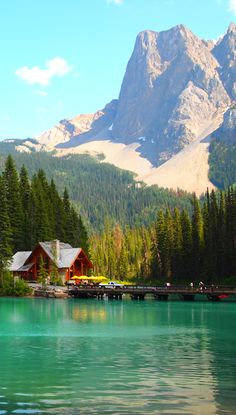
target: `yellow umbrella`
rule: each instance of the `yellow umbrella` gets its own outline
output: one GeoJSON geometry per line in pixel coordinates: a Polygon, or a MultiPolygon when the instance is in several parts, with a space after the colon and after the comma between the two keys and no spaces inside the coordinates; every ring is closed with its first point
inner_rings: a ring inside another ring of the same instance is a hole
{"type": "Polygon", "coordinates": [[[74,276],[70,279],[74,280],[78,279],[79,280],[87,280],[88,278],[89,277],[84,275],[82,276],[74,276]]]}
{"type": "Polygon", "coordinates": [[[91,280],[97,282],[103,281],[107,281],[108,279],[106,277],[102,276],[93,276],[88,278],[91,280]]]}

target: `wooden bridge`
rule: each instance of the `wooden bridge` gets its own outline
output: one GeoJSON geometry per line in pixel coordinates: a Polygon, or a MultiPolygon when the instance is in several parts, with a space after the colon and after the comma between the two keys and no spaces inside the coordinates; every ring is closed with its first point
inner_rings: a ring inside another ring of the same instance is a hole
{"type": "Polygon", "coordinates": [[[144,300],[146,296],[157,300],[166,301],[170,298],[177,298],[184,301],[194,301],[196,295],[203,297],[210,301],[220,301],[229,297],[234,300],[236,299],[236,287],[211,286],[207,286],[203,288],[195,288],[184,286],[172,286],[168,287],[148,286],[128,286],[112,288],[99,287],[84,285],[77,285],[79,286],[68,287],[68,295],[75,298],[94,298],[103,299],[105,295],[110,299],[122,300],[123,296],[130,296],[134,300],[144,300]]]}

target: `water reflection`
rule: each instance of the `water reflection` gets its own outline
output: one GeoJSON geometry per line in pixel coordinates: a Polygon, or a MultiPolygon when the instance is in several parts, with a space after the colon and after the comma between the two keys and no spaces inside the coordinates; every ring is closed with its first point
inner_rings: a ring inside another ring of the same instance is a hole
{"type": "Polygon", "coordinates": [[[233,414],[236,402],[234,395],[236,362],[234,356],[236,337],[234,327],[236,304],[226,304],[163,302],[150,301],[140,302],[123,301],[119,302],[88,300],[0,299],[0,350],[1,383],[0,394],[0,413],[11,413],[110,414],[233,414]]]}

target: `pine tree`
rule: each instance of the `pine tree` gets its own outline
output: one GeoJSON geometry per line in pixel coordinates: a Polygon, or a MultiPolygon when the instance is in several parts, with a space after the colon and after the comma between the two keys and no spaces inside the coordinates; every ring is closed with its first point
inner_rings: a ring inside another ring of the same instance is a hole
{"type": "Polygon", "coordinates": [[[53,238],[57,238],[58,240],[65,241],[65,214],[64,209],[63,202],[59,195],[53,179],[52,179],[50,184],[49,195],[50,200],[52,208],[52,221],[51,225],[53,230],[53,238]]]}
{"type": "Polygon", "coordinates": [[[193,249],[192,232],[192,228],[191,221],[188,214],[184,209],[181,213],[181,224],[183,239],[182,253],[181,254],[182,259],[181,276],[182,274],[184,280],[193,281],[194,277],[193,269],[192,265],[193,261],[193,249]]]}
{"type": "Polygon", "coordinates": [[[128,271],[128,253],[126,247],[124,239],[121,248],[117,266],[117,278],[120,280],[125,280],[127,279],[128,271]]]}
{"type": "Polygon", "coordinates": [[[24,165],[23,165],[20,171],[20,193],[21,197],[22,213],[22,249],[26,250],[30,250],[31,248],[31,242],[29,237],[30,229],[30,220],[31,222],[30,213],[31,192],[30,181],[29,183],[28,173],[24,165]]]}
{"type": "Polygon", "coordinates": [[[165,236],[165,243],[163,247],[162,255],[163,259],[163,269],[165,278],[170,282],[172,278],[172,262],[173,242],[173,220],[169,209],[167,209],[165,215],[166,230],[165,231],[166,235],[165,236]]]}
{"type": "Polygon", "coordinates": [[[192,227],[192,232],[193,254],[193,268],[192,270],[194,279],[196,280],[200,278],[201,276],[202,271],[203,253],[204,243],[203,222],[202,215],[199,202],[196,196],[197,195],[194,195],[193,200],[193,204],[192,227]]]}
{"type": "Polygon", "coordinates": [[[235,191],[232,187],[228,189],[225,200],[225,218],[226,240],[226,275],[232,275],[236,274],[236,263],[235,259],[236,255],[236,196],[235,191]]]}
{"type": "Polygon", "coordinates": [[[47,283],[48,273],[46,269],[46,268],[43,256],[41,255],[40,254],[39,262],[39,266],[37,274],[37,279],[38,283],[42,284],[42,286],[46,286],[47,283]]]}
{"type": "Polygon", "coordinates": [[[75,246],[74,244],[75,242],[78,224],[73,222],[77,221],[76,220],[76,216],[72,210],[71,209],[70,203],[69,196],[67,189],[65,188],[63,196],[63,203],[65,227],[65,242],[69,243],[75,246]]]}
{"type": "Polygon", "coordinates": [[[207,242],[205,239],[205,253],[204,257],[207,259],[207,263],[205,267],[208,271],[208,275],[206,275],[205,281],[208,283],[214,283],[216,280],[218,271],[217,266],[217,255],[218,233],[218,206],[215,193],[216,192],[212,191],[207,205],[208,215],[207,220],[208,218],[208,227],[207,242]]]}
{"type": "Polygon", "coordinates": [[[57,262],[58,260],[56,251],[53,247],[52,252],[53,257],[50,261],[50,267],[49,265],[50,271],[50,282],[54,285],[59,285],[60,281],[57,262]]]}
{"type": "Polygon", "coordinates": [[[6,269],[11,258],[12,254],[12,231],[10,226],[10,222],[8,214],[5,183],[4,179],[0,176],[0,272],[1,278],[0,282],[2,286],[3,273],[6,269]]]}
{"type": "Polygon", "coordinates": [[[90,252],[89,239],[88,233],[81,216],[79,214],[78,221],[78,238],[76,242],[76,246],[82,247],[88,256],[90,252]]]}
{"type": "Polygon", "coordinates": [[[33,225],[35,229],[36,242],[42,241],[49,240],[53,239],[53,234],[50,222],[50,217],[49,213],[50,211],[48,207],[48,186],[45,181],[46,180],[42,171],[38,171],[40,172],[32,177],[32,202],[34,206],[34,212],[35,216],[34,219],[35,223],[33,225]]]}
{"type": "Polygon", "coordinates": [[[6,161],[4,170],[3,175],[6,185],[6,193],[7,203],[8,215],[13,236],[12,243],[12,248],[14,252],[18,251],[23,249],[23,233],[22,229],[23,215],[23,210],[21,200],[19,180],[16,168],[13,160],[11,156],[9,155],[6,161]]]}
{"type": "Polygon", "coordinates": [[[218,221],[217,219],[218,224],[217,245],[217,255],[216,253],[217,261],[217,277],[215,281],[215,282],[219,283],[219,281],[223,278],[225,274],[226,264],[226,237],[225,216],[225,199],[223,193],[224,192],[220,192],[220,197],[218,213],[218,221]]]}
{"type": "Polygon", "coordinates": [[[151,268],[152,248],[152,242],[154,238],[154,231],[151,229],[146,229],[142,228],[141,231],[142,242],[141,247],[141,263],[139,277],[143,278],[146,280],[150,278],[151,274],[151,268]]]}
{"type": "Polygon", "coordinates": [[[172,272],[177,282],[179,277],[180,278],[181,278],[182,266],[182,260],[183,242],[183,238],[181,222],[180,214],[179,210],[176,208],[174,209],[173,222],[173,238],[172,259],[172,272]]]}
{"type": "Polygon", "coordinates": [[[154,276],[160,280],[165,281],[171,277],[171,265],[170,248],[171,244],[169,232],[169,227],[170,223],[169,212],[164,216],[162,209],[158,214],[156,226],[156,247],[155,244],[153,248],[154,258],[154,263],[157,268],[154,271],[154,276]]]}

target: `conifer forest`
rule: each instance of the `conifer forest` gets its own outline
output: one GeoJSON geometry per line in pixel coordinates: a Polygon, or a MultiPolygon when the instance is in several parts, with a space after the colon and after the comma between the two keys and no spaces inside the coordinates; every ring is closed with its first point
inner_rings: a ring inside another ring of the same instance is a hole
{"type": "Polygon", "coordinates": [[[192,210],[190,214],[185,210],[174,209],[159,210],[156,220],[150,227],[140,227],[121,229],[119,225],[112,227],[107,226],[101,234],[93,238],[91,242],[91,251],[97,272],[105,275],[135,279],[157,285],[168,281],[174,284],[180,284],[194,282],[198,282],[202,279],[208,284],[233,283],[236,272],[236,192],[235,188],[230,188],[225,192],[215,192],[207,193],[202,204],[194,195],[192,199],[192,210]]]}
{"type": "Polygon", "coordinates": [[[67,190],[66,188],[61,198],[52,179],[49,184],[46,178],[44,171],[39,169],[29,181],[28,172],[23,165],[18,175],[15,164],[11,156],[8,156],[5,163],[5,167],[0,178],[0,270],[4,269],[7,263],[13,254],[18,251],[31,251],[39,241],[51,240],[56,238],[64,242],[68,242],[73,246],[81,246],[86,250],[88,249],[87,234],[81,218],[75,211],[70,202],[67,190]]]}
{"type": "Polygon", "coordinates": [[[154,219],[146,221],[145,217],[132,225],[130,221],[119,221],[119,215],[109,215],[111,207],[116,212],[116,199],[103,212],[104,221],[100,226],[87,226],[87,217],[79,214],[78,206],[70,201],[70,196],[67,188],[59,191],[53,179],[48,180],[44,171],[40,169],[30,176],[25,166],[21,166],[18,171],[12,156],[8,156],[0,177],[0,266],[2,271],[14,252],[32,250],[39,241],[58,239],[75,247],[81,246],[88,254],[94,264],[93,274],[106,276],[111,279],[127,280],[158,285],[168,281],[174,284],[188,283],[203,280],[208,284],[234,283],[236,275],[236,188],[231,186],[225,191],[207,191],[205,196],[200,200],[194,195],[183,194],[183,202],[174,203],[174,198],[179,201],[180,196],[170,195],[170,204],[157,206],[154,219]]]}

